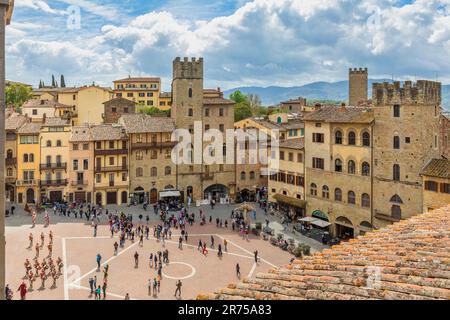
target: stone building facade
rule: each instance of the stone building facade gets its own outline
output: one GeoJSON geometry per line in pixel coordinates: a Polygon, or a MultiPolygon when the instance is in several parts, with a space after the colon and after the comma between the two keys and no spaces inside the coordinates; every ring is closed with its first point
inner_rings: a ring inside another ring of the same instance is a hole
{"type": "Polygon", "coordinates": [[[130,183],[129,191],[133,196],[133,200],[139,203],[148,202],[152,204],[159,200],[159,192],[166,190],[170,190],[175,189],[176,183],[176,167],[171,158],[171,152],[176,143],[171,142],[171,135],[175,128],[174,122],[171,118],[153,117],[142,114],[135,114],[131,115],[124,115],[119,119],[119,123],[124,127],[128,136],[130,145],[129,151],[130,167],[129,165],[130,183]]]}
{"type": "Polygon", "coordinates": [[[307,99],[302,97],[297,97],[299,98],[289,100],[287,101],[281,102],[280,107],[281,111],[285,112],[294,113],[300,113],[304,111],[305,111],[305,107],[307,107],[307,99]]]}
{"type": "Polygon", "coordinates": [[[440,142],[441,146],[440,151],[442,156],[447,157],[445,158],[450,159],[450,113],[446,112],[448,113],[444,113],[441,115],[440,134],[440,142]]]}
{"type": "Polygon", "coordinates": [[[306,186],[307,215],[332,223],[328,232],[340,236],[353,237],[372,229],[372,180],[371,176],[372,156],[373,114],[370,109],[365,108],[340,106],[342,107],[325,107],[305,117],[305,148],[306,186]]]}
{"type": "Polygon", "coordinates": [[[194,141],[193,136],[195,129],[203,139],[207,130],[214,129],[225,138],[226,129],[234,129],[234,102],[223,98],[223,94],[219,91],[214,95],[204,95],[203,78],[203,58],[193,60],[176,58],[173,63],[172,103],[171,116],[175,123],[176,128],[183,128],[189,130],[192,138],[191,159],[195,159],[195,151],[199,154],[198,161],[194,161],[190,164],[177,165],[177,188],[186,197],[190,197],[195,200],[214,197],[217,201],[228,196],[233,197],[236,189],[234,164],[221,164],[205,165],[204,151],[210,143],[201,141],[194,141]]]}
{"type": "Polygon", "coordinates": [[[119,119],[122,115],[129,114],[136,114],[136,103],[130,100],[123,98],[114,98],[104,103],[104,123],[108,124],[117,123],[119,119]]]}
{"type": "Polygon", "coordinates": [[[366,103],[368,99],[368,68],[358,68],[360,69],[354,68],[349,68],[349,106],[357,106],[362,103],[366,103]]]}
{"type": "Polygon", "coordinates": [[[377,200],[374,204],[374,227],[380,227],[398,220],[408,218],[423,210],[422,197],[422,178],[420,174],[423,167],[433,158],[440,158],[439,142],[441,107],[441,83],[430,81],[420,80],[413,84],[411,81],[406,81],[402,87],[398,81],[392,84],[384,83],[373,85],[373,106],[375,121],[373,136],[374,140],[373,163],[374,181],[373,198],[377,200]]]}

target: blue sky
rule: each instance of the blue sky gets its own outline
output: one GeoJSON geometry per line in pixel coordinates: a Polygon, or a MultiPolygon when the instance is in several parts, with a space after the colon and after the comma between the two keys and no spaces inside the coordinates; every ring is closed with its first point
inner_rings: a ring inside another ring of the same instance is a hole
{"type": "Polygon", "coordinates": [[[110,86],[113,80],[129,74],[139,76],[161,76],[165,90],[170,89],[171,63],[176,56],[204,56],[206,85],[225,89],[246,85],[267,86],[274,85],[289,86],[300,85],[314,81],[338,81],[346,78],[348,67],[368,67],[371,77],[438,79],[445,83],[450,83],[450,0],[196,0],[16,0],[13,22],[7,29],[7,78],[37,85],[40,79],[50,82],[51,74],[64,74],[68,85],[100,84],[110,86]],[[71,29],[67,27],[70,5],[80,9],[80,28],[71,29]]]}

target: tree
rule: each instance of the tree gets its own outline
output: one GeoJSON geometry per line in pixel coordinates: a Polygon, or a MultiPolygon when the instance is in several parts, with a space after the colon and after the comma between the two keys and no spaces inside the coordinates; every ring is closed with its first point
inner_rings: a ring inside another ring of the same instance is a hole
{"type": "Polygon", "coordinates": [[[13,106],[16,110],[20,109],[23,104],[28,100],[32,98],[32,91],[31,87],[18,83],[14,83],[8,86],[7,86],[5,90],[6,106],[13,106]]]}
{"type": "Polygon", "coordinates": [[[240,91],[238,90],[230,94],[230,99],[234,101],[237,104],[241,103],[248,102],[247,96],[246,96],[240,91]]]}
{"type": "Polygon", "coordinates": [[[60,82],[61,88],[65,88],[66,87],[64,75],[61,75],[61,81],[60,82]]]}
{"type": "Polygon", "coordinates": [[[252,115],[252,111],[249,105],[245,100],[244,102],[238,103],[235,106],[235,122],[240,121],[244,119],[250,118],[252,115]]]}
{"type": "Polygon", "coordinates": [[[55,88],[56,86],[55,78],[53,74],[52,76],[52,87],[55,88]]]}
{"type": "Polygon", "coordinates": [[[170,117],[170,110],[161,110],[155,107],[145,107],[140,109],[140,113],[143,113],[152,116],[165,116],[170,117]]]}
{"type": "Polygon", "coordinates": [[[259,116],[263,113],[261,113],[262,104],[259,95],[255,94],[248,94],[247,96],[247,100],[252,111],[253,116],[259,116]]]}

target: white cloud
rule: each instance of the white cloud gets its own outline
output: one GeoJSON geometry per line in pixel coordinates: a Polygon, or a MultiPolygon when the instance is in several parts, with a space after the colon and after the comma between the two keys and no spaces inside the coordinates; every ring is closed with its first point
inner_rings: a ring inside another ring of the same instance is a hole
{"type": "Polygon", "coordinates": [[[169,80],[171,76],[172,60],[177,56],[204,56],[207,85],[226,87],[241,85],[297,85],[316,80],[336,80],[345,78],[347,67],[369,67],[372,76],[394,75],[400,77],[415,74],[425,77],[434,77],[436,71],[450,81],[450,67],[447,60],[450,53],[449,0],[418,0],[411,4],[402,6],[394,6],[392,0],[255,0],[246,3],[232,14],[207,20],[189,20],[178,18],[168,11],[152,12],[139,16],[122,25],[104,25],[97,36],[85,38],[75,42],[49,42],[26,39],[13,44],[8,49],[8,55],[20,58],[23,63],[23,74],[43,70],[61,70],[69,78],[83,79],[91,77],[92,81],[104,81],[108,86],[113,79],[130,73],[140,75],[157,75],[169,80]],[[45,56],[51,56],[50,62],[45,56]]]}
{"type": "Polygon", "coordinates": [[[30,8],[36,10],[42,11],[46,13],[53,14],[62,14],[65,12],[51,8],[45,1],[41,0],[15,0],[14,6],[19,8],[21,7],[30,8]]]}

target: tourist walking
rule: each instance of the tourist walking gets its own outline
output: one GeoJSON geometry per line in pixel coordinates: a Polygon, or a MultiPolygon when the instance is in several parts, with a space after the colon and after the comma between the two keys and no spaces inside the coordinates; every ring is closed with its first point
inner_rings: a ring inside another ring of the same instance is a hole
{"type": "Polygon", "coordinates": [[[178,297],[181,298],[181,290],[182,284],[181,280],[178,280],[176,283],[176,288],[174,296],[175,296],[176,298],[178,293],[178,297]]]}

